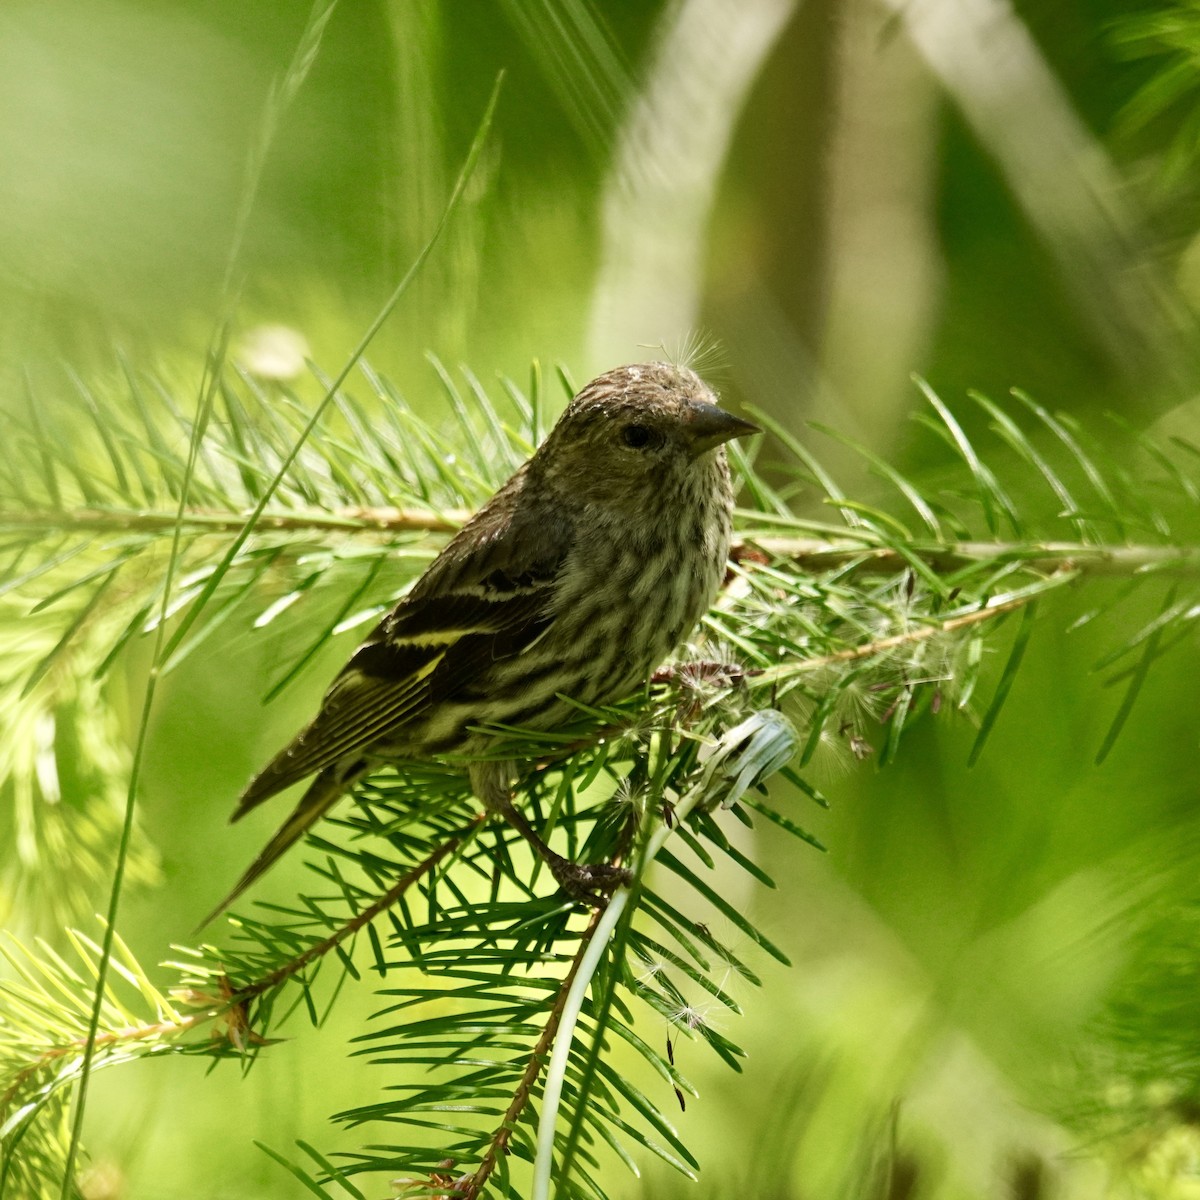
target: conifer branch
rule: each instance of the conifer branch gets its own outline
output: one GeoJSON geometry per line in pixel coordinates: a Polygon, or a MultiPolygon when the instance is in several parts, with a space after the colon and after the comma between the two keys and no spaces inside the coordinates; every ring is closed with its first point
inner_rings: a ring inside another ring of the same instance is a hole
{"type": "Polygon", "coordinates": [[[983,563],[998,562],[1018,563],[1029,570],[1047,573],[1067,571],[1092,575],[1127,577],[1150,571],[1180,575],[1200,575],[1200,546],[1127,545],[1100,545],[1078,542],[959,541],[937,544],[915,541],[905,545],[905,554],[887,545],[843,541],[825,542],[813,539],[750,535],[733,547],[734,561],[756,547],[792,562],[801,569],[824,571],[850,566],[861,572],[890,575],[905,571],[915,556],[939,573],[948,574],[983,563]]]}
{"type": "MultiPolygon", "coordinates": [[[[458,836],[445,840],[423,860],[401,876],[393,885],[329,936],[247,985],[235,990],[228,985],[219,1005],[170,1020],[161,1020],[98,1032],[94,1039],[94,1048],[107,1050],[140,1042],[172,1040],[210,1021],[217,1020],[229,1013],[239,1014],[245,1004],[285,982],[336,948],[398,902],[405,892],[455,851],[472,830],[468,829],[458,836]]],[[[0,1125],[12,1101],[26,1084],[47,1066],[73,1053],[83,1052],[89,1042],[86,1035],[44,1048],[36,1058],[16,1072],[7,1088],[0,1095],[0,1125]]],[[[472,827],[479,825],[486,819],[486,814],[479,814],[472,827]]]]}
{"type": "MultiPolygon", "coordinates": [[[[458,529],[471,515],[463,510],[450,510],[445,513],[388,507],[369,508],[353,506],[330,511],[266,510],[255,521],[255,529],[297,533],[358,532],[398,533],[403,532],[449,533],[458,529]]],[[[0,510],[0,530],[73,533],[140,533],[150,535],[169,535],[176,527],[177,513],[164,511],[79,509],[61,510],[0,510]]],[[[185,534],[238,534],[243,528],[250,513],[190,508],[183,513],[179,522],[185,534]]]]}
{"type": "MultiPolygon", "coordinates": [[[[140,1042],[160,1041],[174,1038],[218,1017],[220,1013],[216,1011],[195,1012],[174,1020],[163,1020],[97,1033],[93,1042],[97,1049],[108,1049],[140,1042]]],[[[85,1035],[47,1048],[35,1059],[15,1074],[12,1081],[0,1096],[0,1125],[7,1115],[9,1107],[24,1086],[40,1072],[51,1064],[74,1053],[82,1053],[89,1042],[85,1035]]]]}
{"type": "MultiPolygon", "coordinates": [[[[1081,541],[1000,541],[975,540],[905,543],[904,552],[865,536],[863,540],[806,538],[748,532],[732,546],[731,556],[736,563],[752,558],[756,549],[789,560],[802,570],[825,571],[849,566],[860,572],[885,575],[905,571],[914,555],[935,570],[947,574],[982,563],[1013,562],[1040,573],[1070,570],[1093,575],[1125,577],[1149,571],[1188,576],[1200,575],[1200,545],[1098,544],[1081,541]]],[[[384,506],[345,506],[330,511],[297,509],[265,510],[255,520],[255,529],[318,536],[334,532],[391,534],[406,533],[454,534],[473,515],[469,509],[430,510],[384,506]]],[[[81,509],[0,509],[0,529],[36,533],[139,533],[151,536],[172,534],[178,519],[174,511],[81,509]]],[[[248,512],[188,508],[179,520],[184,535],[240,534],[246,523],[248,512]]]]}
{"type": "MultiPolygon", "coordinates": [[[[455,851],[472,830],[468,830],[443,842],[419,863],[400,877],[395,884],[329,936],[247,986],[239,989],[233,995],[233,1003],[244,1003],[272,989],[298,973],[336,948],[398,902],[405,892],[455,851]]],[[[471,828],[479,827],[486,819],[486,813],[481,813],[475,818],[471,828]]]]}
{"type": "Polygon", "coordinates": [[[515,1125],[529,1102],[533,1088],[546,1063],[547,1056],[554,1042],[568,997],[604,912],[603,907],[598,907],[593,912],[585,928],[579,936],[577,950],[547,1015],[545,1026],[530,1054],[528,1062],[500,1123],[495,1130],[475,1172],[459,1185],[463,1200],[476,1200],[495,1168],[499,1157],[506,1152],[515,1125]]]}
{"type": "MultiPolygon", "coordinates": [[[[778,665],[770,668],[745,670],[744,675],[753,687],[773,686],[781,680],[834,665],[867,659],[990,621],[1022,608],[1038,599],[1043,589],[1028,591],[944,620],[927,623],[894,635],[876,639],[829,654],[778,665]]],[[[1055,583],[1064,583],[1074,576],[1063,574],[1055,583]]]]}

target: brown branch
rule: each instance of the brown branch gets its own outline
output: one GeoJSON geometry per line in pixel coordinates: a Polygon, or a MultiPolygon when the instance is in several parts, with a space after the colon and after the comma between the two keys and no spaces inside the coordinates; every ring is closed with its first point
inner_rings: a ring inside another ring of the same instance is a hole
{"type": "MultiPolygon", "coordinates": [[[[394,885],[327,938],[242,989],[227,991],[219,1005],[172,1021],[164,1021],[106,1031],[96,1036],[95,1046],[120,1045],[153,1038],[177,1036],[207,1022],[232,1014],[240,1023],[242,1009],[246,1003],[288,979],[338,946],[396,903],[406,891],[456,849],[471,830],[486,819],[486,814],[480,813],[466,830],[442,843],[423,860],[398,879],[394,885]]],[[[82,1037],[48,1048],[31,1063],[20,1070],[0,1097],[0,1114],[4,1113],[23,1085],[46,1066],[86,1047],[87,1037],[82,1037]]]]}
{"type": "Polygon", "coordinates": [[[1028,593],[933,624],[924,625],[896,634],[825,655],[790,663],[783,663],[764,669],[747,669],[744,675],[752,687],[772,685],[784,677],[837,664],[871,657],[901,646],[913,644],[978,624],[1016,610],[1039,598],[1042,593],[1028,593]]]}
{"type": "MultiPolygon", "coordinates": [[[[194,1013],[177,1021],[162,1021],[98,1033],[93,1043],[97,1046],[117,1045],[181,1033],[214,1018],[217,1014],[212,1012],[194,1013]]],[[[50,1047],[31,1063],[19,1071],[10,1085],[0,1096],[0,1118],[4,1115],[9,1105],[24,1084],[46,1066],[74,1052],[83,1052],[88,1042],[87,1036],[81,1036],[66,1043],[50,1047]]]]}
{"type": "MultiPolygon", "coordinates": [[[[255,530],[321,533],[335,531],[450,533],[456,531],[472,514],[462,510],[433,511],[395,508],[347,507],[330,512],[317,510],[267,510],[256,521],[255,530]]],[[[178,515],[173,511],[122,511],[99,509],[72,509],[68,510],[0,511],[0,529],[21,529],[50,532],[129,532],[153,534],[174,532],[178,515]]],[[[198,534],[236,534],[244,527],[249,512],[189,509],[183,515],[183,531],[198,534]]]]}
{"type": "MultiPolygon", "coordinates": [[[[1177,574],[1200,574],[1200,548],[1138,545],[1104,547],[1078,542],[1019,543],[992,541],[964,541],[949,543],[912,543],[906,550],[939,572],[948,573],[982,563],[1011,560],[1038,571],[1074,570],[1091,574],[1125,576],[1148,570],[1169,570],[1177,574]]],[[[287,509],[263,512],[255,527],[261,530],[302,533],[359,532],[390,534],[404,532],[453,533],[473,515],[467,510],[434,510],[354,506],[331,511],[287,509]]],[[[753,558],[756,550],[787,558],[802,569],[820,571],[850,565],[863,572],[889,574],[906,570],[911,561],[895,549],[854,540],[794,537],[752,532],[733,545],[732,556],[736,562],[753,558]]],[[[174,511],[125,511],[81,508],[65,510],[0,510],[0,529],[54,532],[112,532],[171,533],[178,517],[174,511]]],[[[243,528],[247,514],[229,510],[191,509],[184,514],[184,532],[196,534],[235,534],[243,528]]]]}
{"type": "Polygon", "coordinates": [[[598,906],[593,912],[587,925],[580,935],[579,944],[569,970],[556,994],[545,1025],[531,1053],[529,1060],[500,1123],[493,1134],[486,1152],[472,1175],[455,1182],[455,1194],[466,1200],[476,1200],[494,1169],[500,1155],[506,1153],[513,1130],[530,1099],[533,1089],[558,1030],[566,1000],[604,909],[598,906]]]}
{"type": "MultiPolygon", "coordinates": [[[[1013,562],[1035,571],[1050,573],[1066,570],[1097,575],[1128,576],[1148,571],[1170,570],[1177,574],[1200,574],[1200,549],[1193,547],[1141,545],[1099,546],[1073,542],[1018,543],[991,541],[965,541],[939,544],[914,542],[906,547],[908,553],[943,574],[986,563],[1013,562]]],[[[789,560],[798,567],[816,572],[851,565],[866,573],[885,574],[900,573],[911,566],[911,559],[891,548],[846,539],[836,541],[768,535],[748,534],[732,548],[731,556],[736,561],[752,556],[755,548],[789,560]]]]}
{"type": "Polygon", "coordinates": [[[233,1003],[243,1003],[260,995],[299,972],[334,949],[396,903],[407,890],[457,848],[470,831],[486,820],[487,813],[480,813],[466,830],[442,843],[424,859],[398,879],[395,884],[333,934],[246,987],[238,990],[233,995],[233,1003]]]}

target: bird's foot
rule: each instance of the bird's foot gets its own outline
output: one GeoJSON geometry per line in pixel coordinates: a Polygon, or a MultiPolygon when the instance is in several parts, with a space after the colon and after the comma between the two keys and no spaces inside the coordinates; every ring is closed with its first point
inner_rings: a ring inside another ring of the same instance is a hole
{"type": "Polygon", "coordinates": [[[592,864],[576,863],[557,854],[545,857],[547,864],[557,883],[571,899],[597,907],[603,907],[608,901],[610,895],[617,887],[630,885],[633,878],[632,873],[625,868],[604,863],[592,864]]]}
{"type": "Polygon", "coordinates": [[[497,806],[502,816],[526,839],[546,864],[562,890],[573,900],[600,908],[606,906],[610,894],[618,887],[632,882],[633,875],[624,868],[605,863],[595,864],[579,864],[552,850],[509,800],[497,806]]]}

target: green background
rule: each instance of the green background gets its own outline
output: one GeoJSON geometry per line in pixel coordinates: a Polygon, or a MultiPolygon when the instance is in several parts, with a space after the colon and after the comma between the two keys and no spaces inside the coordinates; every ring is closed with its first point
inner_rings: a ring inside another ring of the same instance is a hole
{"type": "MultiPolygon", "coordinates": [[[[924,18],[965,72],[938,79],[895,10],[858,0],[743,4],[736,20],[780,19],[757,59],[730,36],[668,63],[655,58],[664,27],[686,8],[702,22],[730,21],[727,4],[355,0],[336,9],[310,75],[277,131],[237,268],[245,280],[238,335],[269,322],[298,331],[323,369],[339,366],[436,222],[499,70],[506,72],[495,129],[461,213],[369,355],[431,419],[444,401],[426,356],[525,379],[531,360],[565,364],[574,378],[679,346],[678,325],[603,326],[598,289],[637,231],[612,220],[619,144],[638,106],[658,96],[682,135],[638,166],[656,195],[712,193],[677,283],[694,301],[689,326],[720,344],[714,380],[730,400],[759,403],[808,441],[807,419],[835,424],[926,482],[948,470],[912,426],[918,372],[969,418],[963,392],[1021,387],[1121,445],[1104,413],[1165,433],[1194,431],[1190,320],[1197,196],[1186,154],[1187,103],[1124,132],[1120,113],[1160,66],[1119,53],[1120,22],[1146,5],[1049,0],[1003,8],[982,49],[965,40],[950,0],[924,18]],[[1078,224],[1096,179],[1052,141],[1064,122],[1105,165],[1107,228],[1078,224]],[[1045,160],[1014,157],[1006,137],[1044,134],[1045,160]],[[706,143],[709,103],[731,129],[727,148],[706,143]],[[712,91],[731,64],[745,74],[745,95],[712,91]],[[686,164],[711,153],[710,178],[689,181],[686,164]],[[1008,37],[1026,49],[1024,65],[1002,60],[1008,37]],[[1012,110],[979,116],[997,93],[1012,110]],[[1184,153],[1184,168],[1163,176],[1171,152],[1184,153]]],[[[1198,812],[1195,646],[1188,641],[1158,665],[1111,757],[1093,763],[1119,698],[1092,670],[1102,652],[1153,614],[1136,594],[1087,627],[1066,631],[1100,596],[1080,594],[1045,611],[1013,693],[979,765],[965,766],[975,728],[961,716],[924,717],[887,771],[829,750],[816,775],[834,808],[801,816],[829,848],[824,856],[768,835],[748,844],[781,886],[767,893],[738,874],[723,882],[795,963],[791,971],[760,961],[765,988],[737,995],[748,1014],[727,1032],[751,1052],[740,1077],[685,1042],[675,1052],[701,1093],[678,1123],[705,1166],[695,1187],[647,1162],[645,1180],[612,1178],[614,1194],[873,1199],[1200,1196],[1193,1071],[1200,1017],[1194,949],[1198,812]]],[[[85,375],[113,373],[114,349],[188,387],[221,311],[223,275],[247,159],[268,90],[290,59],[309,8],[302,2],[18,0],[0,9],[0,376],[8,405],[27,376],[53,389],[66,362],[85,375]]],[[[300,1187],[251,1143],[353,1145],[326,1118],[387,1082],[344,1050],[373,1005],[363,989],[343,998],[331,1023],[270,1050],[244,1079],[230,1062],[207,1075],[196,1059],[147,1060],[96,1077],[88,1120],[92,1200],[298,1196],[300,1187]]],[[[301,721],[347,647],[339,645],[275,706],[261,708],[275,624],[263,636],[237,630],[168,681],[155,717],[140,819],[161,857],[161,882],[129,892],[121,929],[145,960],[165,956],[250,859],[278,812],[230,830],[224,822],[244,781],[301,721]]],[[[285,896],[303,874],[289,862],[260,891],[285,896]]]]}

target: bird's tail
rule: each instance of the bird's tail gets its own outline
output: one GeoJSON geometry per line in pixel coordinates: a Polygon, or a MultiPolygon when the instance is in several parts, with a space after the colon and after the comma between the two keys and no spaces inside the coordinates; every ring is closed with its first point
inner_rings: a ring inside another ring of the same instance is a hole
{"type": "Polygon", "coordinates": [[[320,772],[306,791],[287,820],[245,872],[231,891],[204,919],[197,927],[198,931],[208,925],[222,913],[252,884],[268,870],[336,801],[349,788],[362,772],[347,773],[331,766],[320,772]]]}

